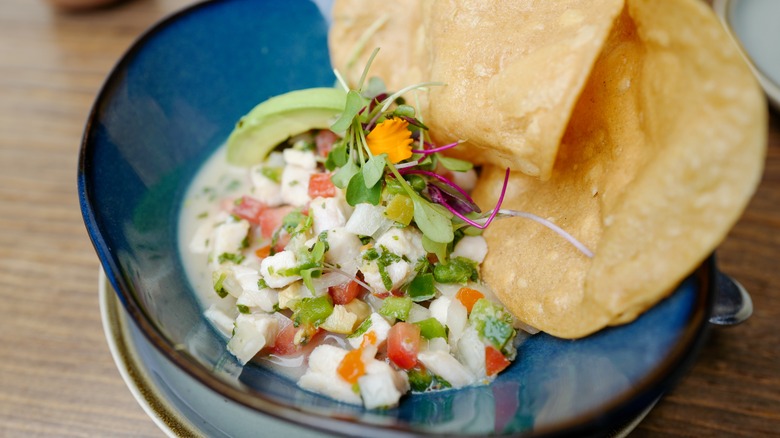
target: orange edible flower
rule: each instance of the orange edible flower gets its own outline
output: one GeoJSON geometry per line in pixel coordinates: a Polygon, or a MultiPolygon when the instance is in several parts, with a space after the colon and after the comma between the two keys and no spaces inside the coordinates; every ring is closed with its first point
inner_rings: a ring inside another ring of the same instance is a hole
{"type": "Polygon", "coordinates": [[[387,154],[389,160],[393,163],[397,163],[411,157],[412,153],[411,143],[412,144],[411,132],[408,128],[408,122],[398,118],[395,118],[386,120],[379,124],[370,132],[366,138],[369,149],[374,155],[387,154]]]}

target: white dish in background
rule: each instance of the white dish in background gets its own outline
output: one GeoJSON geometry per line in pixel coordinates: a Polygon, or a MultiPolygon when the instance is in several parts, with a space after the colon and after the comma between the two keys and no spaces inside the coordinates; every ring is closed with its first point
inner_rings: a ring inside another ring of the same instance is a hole
{"type": "Polygon", "coordinates": [[[774,108],[780,112],[780,23],[780,0],[716,0],[712,3],[714,9],[741,47],[760,83],[774,108]]]}

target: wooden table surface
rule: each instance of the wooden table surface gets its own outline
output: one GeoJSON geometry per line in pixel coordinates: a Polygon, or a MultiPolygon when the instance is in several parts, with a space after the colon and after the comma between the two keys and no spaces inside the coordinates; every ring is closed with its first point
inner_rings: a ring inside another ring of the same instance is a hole
{"type": "MultiPolygon", "coordinates": [[[[135,401],[112,361],[101,324],[97,295],[98,261],[82,223],[76,188],[76,172],[81,133],[93,99],[109,70],[139,33],[170,12],[192,2],[187,0],[134,0],[90,13],[70,14],[53,11],[41,0],[1,0],[0,5],[0,437],[69,436],[163,436],[135,401]]],[[[722,269],[739,280],[751,292],[756,312],[743,326],[713,330],[693,368],[643,421],[633,436],[766,436],[780,433],[780,189],[780,115],[771,112],[768,156],[764,178],[749,208],[717,252],[722,269]]]]}

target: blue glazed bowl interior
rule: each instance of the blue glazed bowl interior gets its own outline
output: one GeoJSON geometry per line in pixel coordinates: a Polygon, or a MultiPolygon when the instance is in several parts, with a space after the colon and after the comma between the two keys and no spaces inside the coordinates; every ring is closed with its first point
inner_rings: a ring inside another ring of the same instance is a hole
{"type": "Polygon", "coordinates": [[[178,215],[186,189],[202,163],[224,142],[239,117],[266,98],[294,89],[332,85],[335,80],[328,57],[327,40],[329,1],[288,0],[280,3],[257,0],[225,0],[198,4],[164,20],[139,39],[114,69],[97,98],[84,135],[78,179],[83,214],[87,228],[109,280],[136,326],[169,360],[214,391],[266,414],[329,431],[352,434],[542,435],[561,432],[592,433],[617,424],[649,405],[686,366],[701,338],[709,306],[712,266],[705,264],[662,303],[629,325],[608,329],[583,340],[567,341],[540,334],[520,346],[518,360],[490,386],[407,396],[398,408],[384,411],[367,411],[303,391],[292,382],[256,366],[239,367],[225,348],[225,341],[206,321],[185,275],[178,253],[178,215]]]}

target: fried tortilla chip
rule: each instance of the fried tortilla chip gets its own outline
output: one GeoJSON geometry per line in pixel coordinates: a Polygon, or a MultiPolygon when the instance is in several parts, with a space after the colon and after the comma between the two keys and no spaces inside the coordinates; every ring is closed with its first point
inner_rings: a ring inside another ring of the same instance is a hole
{"type": "Polygon", "coordinates": [[[394,2],[381,2],[374,0],[338,0],[334,6],[334,20],[329,39],[332,63],[354,85],[359,79],[363,66],[376,46],[381,49],[369,72],[384,79],[389,89],[395,90],[424,81],[444,82],[446,86],[432,88],[430,94],[420,96],[417,105],[437,142],[441,144],[462,140],[467,142],[455,151],[455,155],[477,163],[491,163],[509,167],[543,179],[549,177],[568,119],[615,18],[622,10],[622,0],[504,0],[487,2],[482,0],[405,0],[394,2]]]}
{"type": "Polygon", "coordinates": [[[622,9],[622,0],[505,0],[497,1],[469,0],[436,0],[426,21],[426,36],[430,59],[430,78],[448,84],[431,90],[429,107],[424,115],[436,142],[443,144],[465,139],[467,144],[456,149],[458,156],[479,163],[492,163],[544,179],[549,178],[561,139],[573,108],[616,17],[622,9]]]}
{"type": "MultiPolygon", "coordinates": [[[[616,21],[570,117],[550,179],[545,182],[514,172],[503,208],[527,211],[552,220],[596,252],[590,260],[563,239],[537,223],[518,218],[502,219],[493,223],[485,233],[490,249],[482,269],[483,279],[492,286],[505,305],[522,321],[556,336],[572,339],[588,335],[608,325],[628,322],[667,295],[715,249],[741,214],[760,180],[765,156],[767,113],[763,95],[736,47],[707,6],[695,0],[668,2],[628,0],[626,8],[616,21]]],[[[486,168],[473,197],[483,206],[495,203],[503,178],[503,168],[486,168]]]]}
{"type": "Polygon", "coordinates": [[[391,2],[372,0],[337,0],[332,9],[333,22],[328,35],[331,63],[344,77],[350,86],[357,86],[365,66],[374,50],[379,47],[380,52],[371,64],[370,76],[381,78],[389,90],[398,90],[404,87],[421,82],[428,76],[428,61],[423,58],[425,51],[424,29],[422,23],[422,8],[432,0],[396,0],[391,2]]]}

